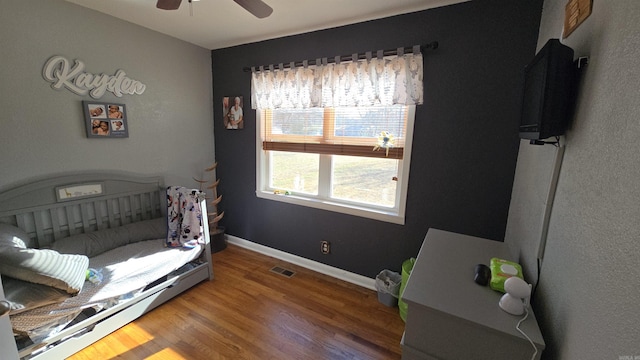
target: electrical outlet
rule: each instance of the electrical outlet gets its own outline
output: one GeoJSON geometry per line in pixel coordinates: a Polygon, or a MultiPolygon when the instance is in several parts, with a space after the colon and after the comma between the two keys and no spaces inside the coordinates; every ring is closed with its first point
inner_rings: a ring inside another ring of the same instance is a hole
{"type": "Polygon", "coordinates": [[[329,254],[330,252],[330,244],[328,241],[324,240],[322,241],[321,242],[321,252],[324,254],[329,254]]]}

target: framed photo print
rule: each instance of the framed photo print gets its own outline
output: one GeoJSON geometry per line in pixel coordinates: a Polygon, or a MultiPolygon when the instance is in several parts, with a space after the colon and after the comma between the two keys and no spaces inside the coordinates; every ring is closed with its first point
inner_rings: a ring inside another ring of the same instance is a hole
{"type": "Polygon", "coordinates": [[[225,129],[231,130],[244,129],[243,112],[243,96],[227,96],[223,98],[223,116],[225,129]]]}
{"type": "Polygon", "coordinates": [[[125,104],[121,104],[108,102],[82,101],[83,105],[87,135],[90,138],[129,138],[126,110],[125,104]]]}

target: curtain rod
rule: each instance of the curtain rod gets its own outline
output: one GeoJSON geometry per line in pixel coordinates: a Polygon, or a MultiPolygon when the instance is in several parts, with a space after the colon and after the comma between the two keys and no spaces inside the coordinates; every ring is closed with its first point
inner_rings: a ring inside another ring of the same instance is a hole
{"type": "MultiPolygon", "coordinates": [[[[339,61],[353,61],[356,55],[358,60],[365,59],[369,56],[367,53],[358,53],[358,54],[337,56],[333,58],[325,58],[327,63],[335,63],[339,57],[339,61]]],[[[275,68],[291,68],[292,66],[297,67],[305,66],[305,62],[301,61],[296,61],[298,62],[282,63],[279,65],[266,65],[262,66],[264,69],[268,69],[272,66],[275,68]]],[[[405,48],[382,50],[382,56],[398,55],[400,49],[404,52],[414,52],[414,47],[403,47],[405,48]]],[[[434,50],[438,48],[439,44],[436,40],[425,45],[420,46],[420,49],[430,49],[434,50]]],[[[261,66],[255,66],[253,67],[244,67],[243,72],[251,72],[252,68],[259,69],[261,66]]],[[[316,60],[308,60],[306,65],[320,65],[316,60]]]]}

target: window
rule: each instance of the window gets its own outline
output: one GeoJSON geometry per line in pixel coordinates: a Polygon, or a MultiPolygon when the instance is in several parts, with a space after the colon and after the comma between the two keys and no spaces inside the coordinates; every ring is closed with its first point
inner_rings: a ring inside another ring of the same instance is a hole
{"type": "Polygon", "coordinates": [[[380,49],[375,58],[370,51],[363,56],[354,53],[346,62],[338,56],[332,64],[325,58],[311,66],[305,60],[300,67],[291,62],[288,68],[281,64],[277,68],[271,65],[268,70],[252,68],[251,103],[258,116],[257,137],[257,197],[292,203],[403,224],[407,191],[415,106],[423,103],[422,58],[420,47],[415,45],[411,54],[404,54],[405,48],[397,48],[396,55],[388,56],[380,49]]]}
{"type": "Polygon", "coordinates": [[[415,109],[414,105],[393,105],[387,106],[296,109],[258,109],[259,124],[257,132],[257,197],[269,199],[403,224],[409,169],[411,142],[415,109]],[[383,131],[387,135],[386,144],[384,138],[383,131]]]}

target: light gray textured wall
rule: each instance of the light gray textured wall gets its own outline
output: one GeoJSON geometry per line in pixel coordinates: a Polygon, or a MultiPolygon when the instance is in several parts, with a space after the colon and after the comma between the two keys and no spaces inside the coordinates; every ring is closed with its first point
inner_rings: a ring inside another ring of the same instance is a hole
{"type": "MultiPolygon", "coordinates": [[[[640,94],[639,90],[640,78],[640,2],[636,0],[616,0],[612,1],[594,1],[592,14],[564,43],[573,48],[577,56],[590,56],[590,62],[583,76],[575,119],[566,136],[566,147],[549,225],[549,230],[539,284],[533,303],[548,346],[544,359],[614,359],[640,357],[640,204],[640,94]]],[[[505,241],[523,257],[522,261],[527,267],[535,266],[543,210],[556,150],[548,145],[543,148],[529,145],[523,141],[520,150],[505,241]]],[[[550,38],[561,38],[566,0],[545,0],[538,43],[538,49],[550,38]]]]}
{"type": "Polygon", "coordinates": [[[168,184],[196,186],[191,176],[198,176],[214,159],[211,71],[211,51],[61,0],[0,0],[0,45],[2,60],[0,67],[0,164],[0,188],[30,178],[65,171],[108,170],[164,175],[168,184]],[[56,91],[42,77],[44,62],[53,55],[62,55],[69,59],[78,59],[86,63],[86,72],[112,75],[121,68],[129,77],[147,84],[143,95],[126,95],[121,98],[109,93],[97,101],[110,101],[127,104],[129,139],[87,139],[81,101],[90,99],[89,95],[82,97],[65,90],[56,91]]]}

